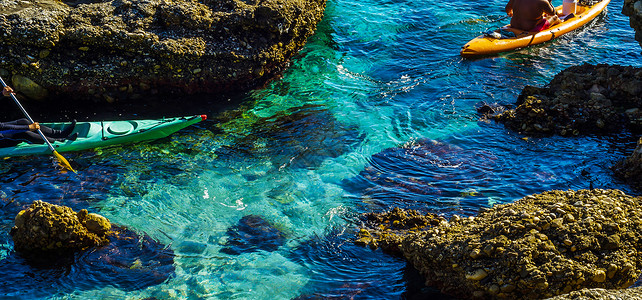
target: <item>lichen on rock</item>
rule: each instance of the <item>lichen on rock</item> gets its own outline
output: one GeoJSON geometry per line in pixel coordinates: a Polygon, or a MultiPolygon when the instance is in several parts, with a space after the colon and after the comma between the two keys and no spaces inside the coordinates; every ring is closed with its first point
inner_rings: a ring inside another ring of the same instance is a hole
{"type": "MultiPolygon", "coordinates": [[[[617,190],[580,190],[576,191],[551,191],[528,196],[511,204],[498,205],[482,212],[478,216],[465,218],[456,217],[420,231],[402,233],[401,253],[426,279],[427,285],[438,287],[445,293],[464,298],[531,299],[539,299],[567,293],[585,288],[604,288],[613,289],[630,287],[641,274],[642,253],[637,250],[641,245],[642,214],[639,210],[642,198],[628,196],[617,190]]],[[[392,242],[397,242],[398,234],[392,242]]]]}
{"type": "Polygon", "coordinates": [[[108,237],[111,232],[111,224],[107,218],[93,213],[89,213],[84,208],[77,213],[68,207],[51,204],[37,200],[28,208],[19,212],[15,219],[15,224],[10,233],[14,242],[15,248],[18,252],[29,254],[48,252],[70,252],[87,249],[92,246],[106,245],[109,241],[108,237]]]}
{"type": "Polygon", "coordinates": [[[504,124],[511,129],[528,135],[556,134],[567,136],[582,134],[615,132],[627,127],[633,131],[642,130],[642,68],[629,67],[612,65],[586,65],[569,67],[555,76],[547,86],[543,87],[526,86],[518,98],[516,108],[503,111],[491,117],[504,124]]]}

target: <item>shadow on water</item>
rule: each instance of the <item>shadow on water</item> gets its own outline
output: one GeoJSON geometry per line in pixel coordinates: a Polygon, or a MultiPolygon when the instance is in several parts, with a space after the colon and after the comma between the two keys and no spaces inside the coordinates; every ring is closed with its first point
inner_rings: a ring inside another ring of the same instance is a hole
{"type": "Polygon", "coordinates": [[[465,198],[469,201],[476,201],[481,202],[489,197],[496,196],[493,188],[496,184],[495,180],[505,180],[501,178],[492,179],[492,174],[499,172],[502,166],[498,164],[498,157],[490,151],[467,151],[459,147],[439,141],[428,139],[421,139],[401,146],[387,149],[372,156],[369,165],[355,177],[345,181],[344,186],[347,190],[360,195],[363,201],[370,205],[375,205],[372,210],[381,210],[375,207],[387,209],[397,206],[405,208],[436,212],[449,207],[454,210],[461,209],[461,200],[465,198]]]}
{"type": "Polygon", "coordinates": [[[164,282],[174,274],[174,255],[172,251],[145,235],[140,236],[130,230],[119,226],[112,229],[117,232],[117,236],[110,237],[110,244],[65,257],[59,255],[30,257],[26,258],[14,252],[10,252],[7,258],[0,259],[0,274],[3,279],[0,283],[0,296],[33,298],[45,296],[61,292],[72,292],[76,290],[90,290],[110,286],[129,291],[136,290],[164,282]]]}
{"type": "MultiPolygon", "coordinates": [[[[105,101],[97,102],[90,98],[86,102],[74,101],[69,101],[65,99],[49,99],[43,102],[39,102],[22,99],[21,103],[35,121],[42,122],[50,122],[67,121],[74,119],[81,121],[119,120],[144,119],[158,119],[156,118],[206,114],[211,117],[226,110],[235,108],[242,102],[247,100],[247,93],[231,93],[229,94],[207,95],[157,95],[137,100],[109,103],[105,101]]],[[[10,105],[3,113],[2,120],[10,120],[23,118],[21,111],[16,107],[10,105]]]]}

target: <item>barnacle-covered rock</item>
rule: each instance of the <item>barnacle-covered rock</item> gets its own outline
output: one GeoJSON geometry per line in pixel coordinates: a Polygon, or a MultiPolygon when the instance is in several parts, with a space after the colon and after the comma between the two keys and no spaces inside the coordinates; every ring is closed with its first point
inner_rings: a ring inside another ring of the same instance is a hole
{"type": "Polygon", "coordinates": [[[541,88],[529,86],[525,87],[518,99],[514,109],[507,109],[490,117],[503,123],[511,129],[528,135],[556,134],[567,136],[590,133],[600,133],[615,132],[627,127],[635,131],[642,129],[642,114],[640,110],[642,106],[642,68],[629,67],[612,65],[586,65],[569,67],[555,76],[547,86],[541,88]]]}
{"type": "Polygon", "coordinates": [[[462,218],[456,217],[419,231],[398,232],[392,242],[396,242],[401,237],[400,251],[426,279],[426,284],[438,287],[445,293],[464,298],[493,299],[542,299],[586,288],[616,289],[629,287],[638,279],[642,270],[642,252],[637,251],[641,245],[642,213],[639,209],[642,198],[628,196],[617,190],[581,190],[577,191],[551,191],[525,197],[511,204],[497,205],[473,217],[462,218]]]}
{"type": "Polygon", "coordinates": [[[19,212],[15,219],[15,225],[10,232],[17,251],[29,254],[47,252],[71,252],[85,249],[89,247],[103,245],[109,242],[108,237],[111,232],[111,223],[105,217],[92,213],[88,213],[85,209],[75,212],[69,207],[55,205],[40,201],[35,201],[30,207],[19,212]]]}
{"type": "Polygon", "coordinates": [[[326,0],[204,0],[93,0],[89,1],[51,0],[16,1],[0,1],[0,74],[9,78],[14,86],[20,78],[39,88],[38,93],[17,88],[17,92],[32,98],[65,98],[92,99],[96,102],[145,99],[158,95],[246,90],[264,82],[280,72],[287,66],[288,60],[302,48],[307,38],[312,35],[324,12],[326,0]]]}
{"type": "Polygon", "coordinates": [[[642,287],[633,287],[635,288],[624,289],[610,290],[598,288],[590,289],[583,289],[578,291],[574,291],[570,293],[550,298],[550,300],[586,300],[590,299],[601,300],[616,300],[620,299],[635,300],[642,300],[642,287]]]}
{"type": "Polygon", "coordinates": [[[355,243],[368,246],[373,249],[381,247],[384,251],[393,254],[400,254],[400,246],[405,236],[424,229],[428,227],[438,225],[441,221],[445,222],[445,218],[431,214],[422,214],[415,210],[405,210],[395,207],[391,211],[380,213],[368,213],[364,214],[365,223],[358,233],[358,237],[355,241],[355,243]]]}

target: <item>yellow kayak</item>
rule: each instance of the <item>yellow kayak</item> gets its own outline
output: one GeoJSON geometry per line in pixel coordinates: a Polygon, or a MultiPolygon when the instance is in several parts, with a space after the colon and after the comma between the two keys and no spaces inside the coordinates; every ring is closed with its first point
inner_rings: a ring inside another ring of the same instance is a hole
{"type": "Polygon", "coordinates": [[[585,6],[577,3],[575,15],[570,15],[565,19],[561,16],[562,6],[556,7],[556,11],[562,22],[540,32],[531,32],[511,28],[509,24],[494,31],[499,35],[504,32],[503,38],[497,38],[486,35],[481,35],[470,41],[462,47],[460,54],[464,57],[470,57],[493,54],[512,50],[546,42],[556,38],[580,27],[592,20],[602,12],[606,7],[610,0],[603,0],[591,6],[585,6]],[[515,37],[506,37],[506,32],[511,32],[515,37]]]}

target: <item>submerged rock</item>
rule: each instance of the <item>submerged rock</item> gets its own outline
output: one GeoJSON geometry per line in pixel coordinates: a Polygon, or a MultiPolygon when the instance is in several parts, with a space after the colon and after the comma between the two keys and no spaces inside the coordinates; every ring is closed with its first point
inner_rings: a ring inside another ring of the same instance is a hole
{"type": "Polygon", "coordinates": [[[228,229],[227,233],[229,237],[224,247],[221,252],[234,255],[259,251],[275,251],[285,243],[285,237],[280,231],[261,217],[256,215],[247,215],[240,219],[238,224],[228,229]]]}
{"type": "Polygon", "coordinates": [[[630,197],[617,190],[581,190],[577,191],[551,191],[525,197],[512,204],[497,205],[475,217],[461,218],[454,216],[451,220],[415,233],[407,232],[400,247],[401,252],[426,279],[426,284],[440,288],[444,293],[464,298],[537,299],[568,293],[585,288],[604,288],[613,289],[630,287],[641,274],[642,253],[637,252],[641,244],[642,213],[639,209],[642,198],[630,197]]]}
{"type": "Polygon", "coordinates": [[[76,213],[69,207],[55,205],[40,201],[35,201],[30,207],[19,212],[15,219],[15,225],[10,232],[17,251],[32,254],[40,252],[70,252],[86,249],[90,247],[108,244],[108,237],[111,232],[111,223],[104,217],[93,213],[89,213],[84,209],[76,213]]]}
{"type": "Polygon", "coordinates": [[[29,89],[16,85],[17,91],[35,99],[48,95],[59,98],[92,99],[97,102],[108,102],[176,93],[191,93],[245,90],[267,80],[285,68],[289,59],[301,49],[307,39],[314,31],[324,12],[326,0],[268,0],[264,1],[218,0],[93,0],[89,1],[51,0],[17,1],[0,1],[0,73],[15,82],[29,82],[29,89]]]}
{"type": "Polygon", "coordinates": [[[511,178],[494,176],[502,167],[501,160],[491,151],[476,149],[467,149],[442,141],[422,138],[394,147],[385,149],[373,155],[368,161],[368,165],[356,176],[343,181],[342,186],[350,192],[361,195],[363,202],[373,207],[377,205],[389,209],[395,206],[419,210],[425,210],[427,206],[439,206],[439,209],[447,210],[460,209],[462,202],[469,202],[478,205],[484,202],[488,203],[490,195],[485,191],[492,191],[497,184],[504,184],[504,180],[512,180],[511,178]]]}
{"type": "Polygon", "coordinates": [[[362,139],[354,126],[344,124],[336,119],[328,110],[317,105],[305,105],[265,118],[249,114],[237,115],[240,111],[231,116],[223,116],[220,122],[225,122],[228,118],[232,121],[225,127],[232,128],[232,134],[241,133],[236,141],[234,149],[224,147],[217,149],[216,154],[220,157],[238,157],[239,153],[230,153],[229,150],[245,149],[241,155],[247,155],[249,159],[270,160],[272,166],[280,170],[286,168],[308,168],[320,166],[326,159],[338,157],[345,153],[355,144],[362,139]],[[248,123],[235,124],[241,120],[248,123]]]}
{"type": "Polygon", "coordinates": [[[511,129],[528,135],[547,134],[557,134],[566,136],[590,133],[600,133],[615,132],[627,127],[635,131],[642,130],[642,68],[629,67],[610,65],[586,65],[569,67],[555,76],[547,86],[541,88],[529,86],[525,87],[518,99],[516,108],[506,110],[491,117],[503,123],[511,129]]]}
{"type": "Polygon", "coordinates": [[[613,169],[616,175],[628,182],[637,188],[642,189],[642,138],[640,138],[637,146],[631,155],[615,165],[613,169]]]}

